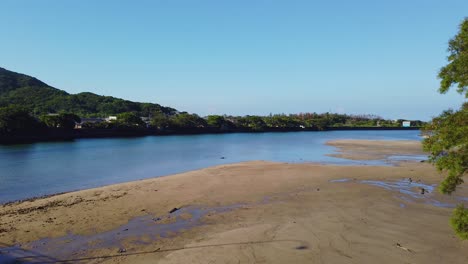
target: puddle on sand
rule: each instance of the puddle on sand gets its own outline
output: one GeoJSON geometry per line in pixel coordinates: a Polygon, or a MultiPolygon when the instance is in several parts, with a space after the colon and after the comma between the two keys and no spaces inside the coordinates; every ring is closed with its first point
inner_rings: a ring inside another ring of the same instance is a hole
{"type": "Polygon", "coordinates": [[[345,178],[341,179],[336,179],[328,181],[333,183],[334,182],[347,182],[351,181],[351,179],[345,178]]]}
{"type": "Polygon", "coordinates": [[[417,162],[426,161],[429,157],[426,155],[389,155],[383,158],[372,160],[355,160],[333,156],[334,155],[341,154],[341,152],[335,151],[331,153],[333,160],[328,160],[325,164],[341,165],[348,166],[397,166],[401,162],[417,162]]]}
{"type": "Polygon", "coordinates": [[[156,217],[152,215],[147,215],[135,218],[131,220],[126,224],[112,230],[91,235],[78,235],[70,233],[64,236],[56,238],[46,238],[34,241],[20,246],[18,245],[4,248],[0,248],[0,263],[7,263],[7,259],[17,260],[26,259],[24,260],[32,259],[35,261],[26,261],[20,263],[52,263],[58,260],[78,257],[89,251],[97,250],[107,248],[125,248],[125,245],[148,244],[162,238],[170,237],[184,230],[203,225],[202,217],[214,213],[221,213],[230,211],[245,205],[243,204],[236,204],[232,205],[219,207],[207,207],[191,206],[183,207],[172,213],[162,216],[156,217]],[[46,261],[40,261],[40,256],[47,256],[52,260],[46,261]],[[40,252],[40,255],[34,252],[40,252]]]}
{"type": "Polygon", "coordinates": [[[437,185],[431,185],[425,184],[421,182],[412,182],[408,179],[404,179],[399,181],[391,182],[372,180],[366,180],[358,181],[361,183],[375,186],[383,188],[388,190],[395,191],[406,194],[414,198],[425,198],[424,194],[421,194],[421,189],[425,189],[425,192],[432,193],[437,185]]]}
{"type": "Polygon", "coordinates": [[[20,263],[24,264],[51,263],[55,263],[59,261],[58,259],[43,255],[43,254],[36,251],[26,250],[18,246],[14,246],[10,247],[0,248],[0,264],[16,264],[20,263]]]}
{"type": "MultiPolygon", "coordinates": [[[[389,181],[367,180],[362,180],[358,181],[347,178],[337,179],[328,181],[331,182],[352,182],[380,187],[390,191],[396,191],[407,196],[398,196],[396,197],[406,202],[410,203],[418,201],[422,201],[427,204],[430,204],[437,207],[454,208],[461,201],[468,201],[468,197],[448,196],[442,196],[436,199],[434,194],[436,185],[432,183],[432,185],[423,183],[419,181],[412,181],[408,178],[397,181],[389,181]],[[422,190],[425,190],[423,195],[422,190]]],[[[407,206],[403,204],[399,206],[403,208],[407,206]]]]}
{"type": "Polygon", "coordinates": [[[429,159],[427,155],[391,155],[393,156],[389,156],[387,159],[391,161],[421,161],[429,159]]]}

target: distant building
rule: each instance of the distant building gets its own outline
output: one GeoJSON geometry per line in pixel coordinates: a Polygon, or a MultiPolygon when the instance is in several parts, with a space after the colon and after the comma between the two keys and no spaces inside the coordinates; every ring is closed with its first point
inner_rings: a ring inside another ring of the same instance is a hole
{"type": "Polygon", "coordinates": [[[76,123],[75,128],[77,129],[81,129],[85,123],[92,123],[90,124],[100,123],[106,121],[106,119],[104,118],[81,118],[81,122],[80,123],[76,123]]]}
{"type": "Polygon", "coordinates": [[[411,127],[411,122],[409,121],[403,121],[402,123],[402,127],[411,127]]]}
{"type": "Polygon", "coordinates": [[[117,119],[117,116],[110,116],[106,118],[105,117],[105,121],[109,122],[114,121],[118,120],[117,119]]]}
{"type": "Polygon", "coordinates": [[[77,123],[75,127],[75,128],[79,129],[83,128],[83,126],[85,123],[94,124],[98,123],[116,121],[117,119],[117,117],[115,116],[108,116],[110,117],[102,118],[81,118],[81,123],[77,123]]]}

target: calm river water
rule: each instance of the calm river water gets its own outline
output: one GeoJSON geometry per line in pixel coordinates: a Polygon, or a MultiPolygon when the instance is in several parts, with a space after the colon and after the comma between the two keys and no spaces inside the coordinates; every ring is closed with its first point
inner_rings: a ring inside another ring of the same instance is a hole
{"type": "Polygon", "coordinates": [[[155,136],[135,138],[101,139],[83,139],[70,142],[43,143],[9,146],[0,146],[0,203],[54,193],[83,189],[123,182],[189,171],[215,165],[245,161],[258,160],[289,162],[319,162],[339,164],[361,164],[362,162],[353,161],[324,156],[334,152],[334,148],[323,144],[327,141],[335,139],[420,140],[419,130],[409,131],[346,131],[271,133],[203,135],[173,136],[155,136]]]}

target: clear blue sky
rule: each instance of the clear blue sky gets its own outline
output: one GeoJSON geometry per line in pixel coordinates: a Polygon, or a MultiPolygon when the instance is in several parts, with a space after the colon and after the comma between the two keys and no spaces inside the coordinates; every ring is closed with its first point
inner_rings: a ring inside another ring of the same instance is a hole
{"type": "Polygon", "coordinates": [[[438,95],[437,71],[445,64],[448,39],[457,33],[459,23],[468,13],[468,0],[397,0],[387,1],[363,0],[321,1],[211,0],[98,1],[92,0],[69,1],[55,0],[30,1],[22,0],[0,0],[0,67],[32,75],[55,87],[74,93],[86,91],[138,101],[153,102],[200,114],[257,114],[311,112],[369,113],[391,118],[428,119],[447,108],[458,108],[464,97],[453,92],[446,95],[438,95]]]}

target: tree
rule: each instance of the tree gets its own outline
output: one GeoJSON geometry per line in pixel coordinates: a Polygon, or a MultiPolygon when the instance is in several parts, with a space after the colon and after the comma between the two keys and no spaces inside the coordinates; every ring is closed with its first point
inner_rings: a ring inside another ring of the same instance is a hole
{"type": "Polygon", "coordinates": [[[76,123],[80,123],[81,121],[80,117],[74,114],[68,113],[60,113],[62,114],[49,115],[45,115],[41,116],[41,121],[45,123],[48,127],[55,128],[61,128],[65,129],[70,130],[74,128],[76,123]]]}
{"type": "Polygon", "coordinates": [[[133,112],[126,112],[117,115],[117,123],[124,126],[135,127],[143,127],[145,124],[138,114],[133,112]]]}
{"type": "Polygon", "coordinates": [[[152,126],[157,128],[163,130],[169,127],[170,125],[170,119],[165,113],[158,111],[155,112],[154,111],[151,117],[150,123],[152,126]]]}
{"type": "Polygon", "coordinates": [[[446,93],[452,87],[455,85],[457,86],[457,92],[461,94],[465,93],[465,98],[468,98],[468,28],[468,18],[465,18],[461,24],[459,33],[452,39],[449,42],[448,52],[450,53],[448,57],[448,64],[440,70],[438,77],[441,79],[441,83],[439,91],[442,93],[446,93]]]}
{"type": "Polygon", "coordinates": [[[59,115],[60,121],[60,125],[62,128],[70,130],[75,128],[76,123],[80,123],[81,122],[81,118],[75,114],[69,113],[62,113],[60,114],[59,115]]]}
{"type": "Polygon", "coordinates": [[[171,125],[176,129],[192,129],[205,128],[207,125],[206,121],[202,118],[195,114],[191,114],[184,112],[181,113],[173,116],[172,115],[171,121],[171,125]]]}
{"type": "Polygon", "coordinates": [[[450,222],[452,226],[456,232],[459,236],[461,238],[465,240],[468,240],[468,210],[463,207],[465,206],[462,205],[458,205],[454,212],[450,222]]]}
{"type": "Polygon", "coordinates": [[[221,128],[222,126],[226,121],[224,117],[219,115],[209,115],[206,120],[208,125],[211,127],[217,128],[221,128]]]}
{"type": "Polygon", "coordinates": [[[9,106],[0,108],[0,134],[7,135],[13,135],[21,133],[33,133],[37,129],[41,128],[41,123],[29,114],[28,110],[18,106],[13,105],[9,106]]]}
{"type": "Polygon", "coordinates": [[[231,121],[227,119],[223,116],[217,115],[208,115],[206,121],[209,127],[218,129],[221,131],[227,131],[231,129],[235,128],[235,126],[231,121]]]}
{"type": "MultiPolygon", "coordinates": [[[[423,142],[424,149],[430,153],[430,160],[436,167],[440,171],[446,172],[446,176],[439,188],[442,193],[449,194],[455,191],[457,186],[464,182],[463,178],[466,174],[468,170],[468,101],[458,111],[448,110],[443,112],[440,116],[436,117],[424,128],[429,136],[423,142]]],[[[449,41],[448,55],[448,64],[440,70],[439,75],[441,82],[439,92],[445,93],[454,86],[457,86],[456,91],[468,98],[468,17],[460,24],[460,30],[456,36],[449,41]]],[[[455,211],[451,220],[452,225],[461,239],[468,239],[468,210],[461,205],[455,211]]]]}
{"type": "Polygon", "coordinates": [[[431,153],[430,159],[440,171],[448,171],[447,177],[441,184],[439,188],[442,193],[450,194],[456,190],[456,186],[463,183],[463,177],[467,170],[468,166],[468,103],[465,103],[459,111],[448,110],[443,112],[440,116],[434,118],[431,123],[424,128],[432,135],[423,141],[425,150],[431,153]]]}

